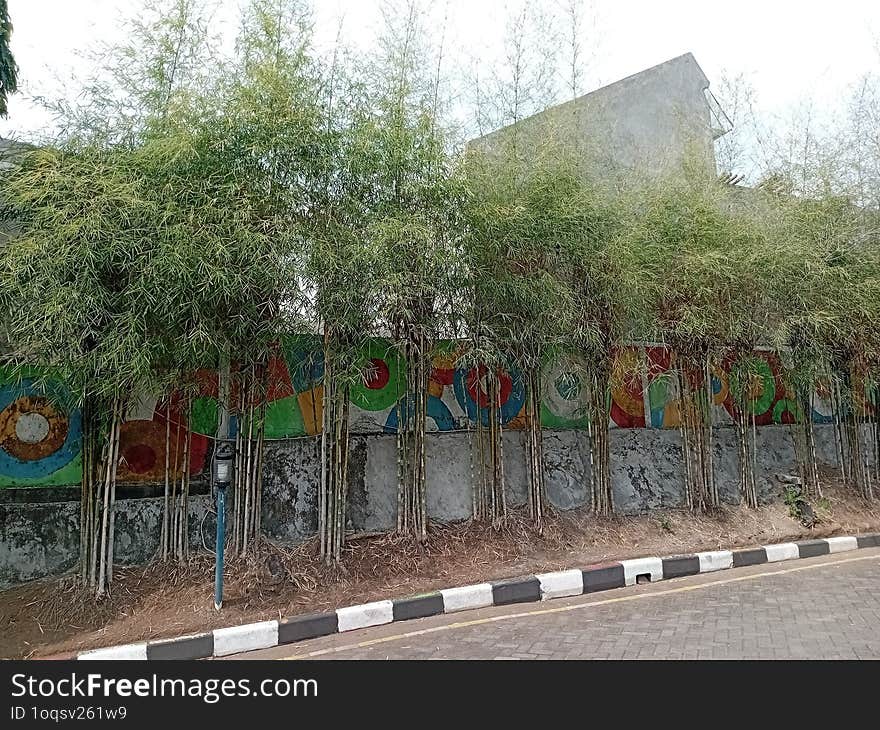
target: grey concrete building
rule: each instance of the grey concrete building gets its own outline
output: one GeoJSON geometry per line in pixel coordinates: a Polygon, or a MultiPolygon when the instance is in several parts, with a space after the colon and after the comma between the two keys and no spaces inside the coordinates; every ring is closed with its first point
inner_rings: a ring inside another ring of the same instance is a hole
{"type": "Polygon", "coordinates": [[[708,172],[715,174],[714,141],[731,129],[731,123],[710,91],[710,82],[691,52],[679,56],[502,128],[471,142],[472,147],[490,153],[500,151],[515,139],[518,152],[526,159],[547,144],[561,144],[584,164],[586,173],[614,182],[627,175],[662,175],[680,168],[687,161],[700,165],[708,172]]]}

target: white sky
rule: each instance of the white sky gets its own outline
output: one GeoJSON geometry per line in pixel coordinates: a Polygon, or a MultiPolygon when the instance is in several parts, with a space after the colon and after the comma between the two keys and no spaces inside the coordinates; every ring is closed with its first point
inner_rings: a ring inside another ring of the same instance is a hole
{"type": "MultiPolygon", "coordinates": [[[[716,0],[600,0],[586,3],[598,20],[595,28],[587,22],[584,43],[592,48],[593,58],[587,77],[589,90],[691,50],[711,81],[723,72],[748,74],[757,92],[760,109],[774,114],[808,97],[825,110],[843,104],[849,87],[867,72],[880,70],[880,0],[736,0],[727,4],[716,0]]],[[[0,135],[26,138],[49,121],[45,114],[27,98],[27,93],[49,93],[60,75],[75,87],[77,74],[84,70],[75,52],[119,38],[118,20],[139,3],[123,0],[8,0],[14,30],[12,43],[25,93],[10,99],[10,118],[0,123],[0,135]]],[[[507,3],[503,0],[449,0],[449,35],[461,48],[490,49],[499,43],[507,3]]],[[[340,11],[344,11],[348,37],[360,46],[368,49],[379,20],[378,0],[314,0],[319,37],[332,38],[340,11]]],[[[222,0],[227,7],[216,20],[228,24],[238,0],[222,0]]],[[[531,0],[548,4],[561,0],[531,0]]]]}

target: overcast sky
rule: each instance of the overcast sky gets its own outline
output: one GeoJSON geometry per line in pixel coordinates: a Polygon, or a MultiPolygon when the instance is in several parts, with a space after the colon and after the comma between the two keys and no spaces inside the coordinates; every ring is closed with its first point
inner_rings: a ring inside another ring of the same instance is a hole
{"type": "MultiPolygon", "coordinates": [[[[691,50],[710,79],[718,79],[722,72],[747,74],[754,86],[762,112],[783,113],[788,106],[809,97],[823,109],[842,104],[849,88],[866,72],[880,69],[880,0],[738,0],[732,4],[706,0],[602,0],[586,3],[591,21],[585,24],[583,43],[594,51],[586,77],[588,90],[613,81],[691,50]]],[[[25,138],[48,123],[48,117],[27,98],[28,93],[51,93],[59,76],[74,88],[84,68],[76,53],[120,37],[119,19],[140,3],[136,0],[9,0],[9,10],[14,26],[12,45],[24,91],[10,100],[10,117],[0,124],[0,135],[25,138]]],[[[461,47],[488,49],[499,42],[508,3],[504,0],[449,0],[449,34],[461,47]]],[[[315,0],[317,32],[325,38],[333,37],[340,12],[345,14],[345,28],[351,41],[368,48],[379,21],[378,0],[315,0]]],[[[215,22],[230,28],[238,0],[220,0],[226,7],[215,17],[215,22]]],[[[549,4],[559,0],[532,0],[549,4]]]]}

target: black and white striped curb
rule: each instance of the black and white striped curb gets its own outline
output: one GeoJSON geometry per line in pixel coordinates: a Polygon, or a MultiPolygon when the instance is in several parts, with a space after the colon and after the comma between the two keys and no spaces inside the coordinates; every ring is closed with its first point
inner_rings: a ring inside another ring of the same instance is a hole
{"type": "Polygon", "coordinates": [[[79,653],[76,658],[82,660],[197,659],[226,656],[389,623],[480,608],[538,601],[585,594],[633,585],[639,582],[650,582],[746,566],[804,558],[880,546],[880,532],[864,535],[826,538],[763,546],[751,549],[710,551],[669,557],[645,557],[479,584],[457,587],[400,599],[386,600],[341,608],[333,612],[305,615],[218,629],[211,632],[163,640],[115,646],[79,653]]]}

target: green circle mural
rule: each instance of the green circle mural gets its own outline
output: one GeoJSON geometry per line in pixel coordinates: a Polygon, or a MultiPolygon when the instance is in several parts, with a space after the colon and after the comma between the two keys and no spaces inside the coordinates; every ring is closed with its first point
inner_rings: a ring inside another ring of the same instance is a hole
{"type": "Polygon", "coordinates": [[[787,423],[794,423],[802,420],[803,416],[803,409],[795,401],[787,399],[781,399],[775,405],[773,409],[773,422],[778,424],[787,423]]]}
{"type": "Polygon", "coordinates": [[[758,416],[766,413],[774,402],[776,395],[776,382],[770,365],[765,359],[756,357],[749,360],[748,364],[738,363],[731,368],[730,377],[731,383],[735,379],[740,382],[751,383],[754,377],[760,378],[760,392],[753,398],[749,398],[746,403],[746,408],[751,415],[758,416]]]}
{"type": "Polygon", "coordinates": [[[191,422],[191,427],[194,433],[213,436],[217,433],[219,416],[218,413],[218,402],[216,398],[209,396],[201,396],[194,399],[192,403],[191,422]]]}
{"type": "Polygon", "coordinates": [[[553,361],[545,364],[542,381],[541,414],[541,422],[543,426],[551,428],[584,428],[588,420],[584,414],[586,393],[582,378],[577,368],[563,361],[553,361]]]}
{"type": "Polygon", "coordinates": [[[286,438],[305,435],[306,431],[298,399],[295,395],[276,400],[268,404],[266,410],[264,432],[265,438],[270,439],[286,438]]]}
{"type": "Polygon", "coordinates": [[[395,404],[404,390],[405,372],[399,355],[393,347],[380,341],[371,341],[364,350],[361,365],[362,378],[352,387],[350,397],[352,404],[366,411],[381,411],[395,404]]]}

